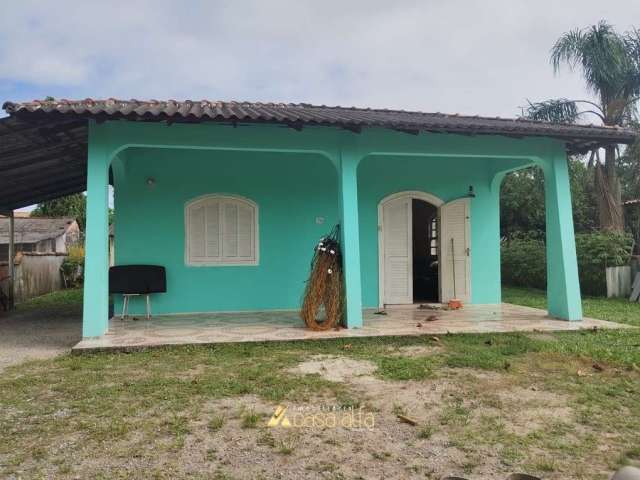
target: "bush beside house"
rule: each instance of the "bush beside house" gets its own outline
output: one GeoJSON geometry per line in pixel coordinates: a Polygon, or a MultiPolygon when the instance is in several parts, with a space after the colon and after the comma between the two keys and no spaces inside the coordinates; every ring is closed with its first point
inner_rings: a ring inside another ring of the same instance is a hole
{"type": "Polygon", "coordinates": [[[65,288],[72,288],[82,286],[85,256],[84,245],[77,244],[69,247],[67,256],[60,268],[63,277],[65,288]]]}
{"type": "MultiPolygon", "coordinates": [[[[605,232],[588,233],[576,234],[576,248],[581,289],[583,294],[592,295],[606,295],[606,282],[605,271],[606,267],[628,265],[633,247],[633,239],[631,235],[605,232]]],[[[520,234],[503,241],[501,248],[501,262],[502,282],[508,285],[537,288],[542,289],[546,288],[546,250],[544,240],[534,235],[526,235],[520,234]]]]}

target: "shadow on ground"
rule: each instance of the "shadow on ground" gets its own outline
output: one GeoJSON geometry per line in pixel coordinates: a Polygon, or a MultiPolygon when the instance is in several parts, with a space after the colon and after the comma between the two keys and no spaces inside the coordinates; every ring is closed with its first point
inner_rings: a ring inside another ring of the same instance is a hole
{"type": "Polygon", "coordinates": [[[15,311],[7,312],[0,312],[0,371],[10,365],[17,364],[27,360],[50,358],[68,350],[81,339],[81,305],[76,302],[63,305],[53,305],[27,303],[23,305],[18,305],[15,311]]]}

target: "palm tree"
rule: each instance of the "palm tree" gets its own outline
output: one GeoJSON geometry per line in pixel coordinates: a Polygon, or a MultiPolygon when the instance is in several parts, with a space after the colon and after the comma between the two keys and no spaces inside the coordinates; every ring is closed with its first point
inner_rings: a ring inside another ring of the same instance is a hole
{"type": "MultiPolygon", "coordinates": [[[[570,31],[560,37],[551,50],[551,62],[556,74],[562,65],[567,65],[571,70],[580,69],[589,91],[595,96],[596,101],[586,100],[556,99],[528,104],[522,115],[530,119],[566,123],[575,123],[584,115],[594,116],[605,126],[628,125],[636,118],[636,106],[640,92],[640,30],[636,29],[621,34],[605,21],[600,21],[597,25],[570,31]]],[[[595,183],[598,199],[600,228],[605,230],[624,231],[624,218],[621,200],[621,190],[616,168],[619,151],[615,145],[605,147],[604,163],[600,161],[599,148],[591,152],[589,164],[595,167],[595,183]]]]}

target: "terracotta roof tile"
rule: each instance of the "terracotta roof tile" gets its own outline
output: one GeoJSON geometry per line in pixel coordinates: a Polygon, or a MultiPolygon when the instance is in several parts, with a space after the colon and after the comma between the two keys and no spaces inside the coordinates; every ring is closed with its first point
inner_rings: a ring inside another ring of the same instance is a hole
{"type": "Polygon", "coordinates": [[[164,120],[198,122],[209,121],[279,123],[292,124],[341,126],[349,128],[378,127],[408,130],[476,134],[494,134],[528,136],[546,136],[567,139],[597,139],[628,143],[635,139],[637,133],[620,127],[608,127],[589,125],[575,125],[551,123],[521,119],[490,117],[385,109],[319,106],[307,104],[218,101],[201,100],[197,101],[122,100],[110,98],[102,100],[93,99],[75,100],[37,100],[19,103],[7,102],[2,107],[10,114],[20,115],[39,114],[60,114],[70,116],[113,118],[124,118],[132,120],[160,121],[164,120]]]}
{"type": "Polygon", "coordinates": [[[82,100],[38,100],[20,103],[7,102],[2,106],[11,116],[0,119],[0,212],[25,206],[45,200],[83,191],[86,187],[87,119],[92,118],[97,120],[122,119],[133,121],[160,122],[270,123],[300,128],[319,125],[359,131],[364,128],[373,127],[401,130],[411,133],[426,132],[440,132],[473,135],[503,135],[515,137],[537,136],[558,138],[564,141],[569,152],[582,152],[606,144],[632,143],[637,137],[636,131],[615,127],[554,124],[527,120],[381,109],[319,106],[300,104],[246,102],[153,100],[147,101],[110,99],[98,100],[89,98],[82,100]]]}

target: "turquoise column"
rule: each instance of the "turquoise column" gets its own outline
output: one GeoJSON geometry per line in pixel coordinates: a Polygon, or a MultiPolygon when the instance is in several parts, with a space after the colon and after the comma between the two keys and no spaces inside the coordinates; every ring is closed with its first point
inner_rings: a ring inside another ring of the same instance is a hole
{"type": "Polygon", "coordinates": [[[470,199],[470,227],[471,284],[472,304],[501,304],[500,221],[500,186],[504,174],[497,174],[491,182],[478,182],[473,185],[476,197],[470,199]]]}
{"type": "Polygon", "coordinates": [[[106,141],[100,131],[100,127],[90,121],[88,140],[87,184],[86,221],[85,252],[84,289],[83,322],[83,337],[96,337],[104,334],[108,328],[108,206],[109,160],[106,141]]]}
{"type": "Polygon", "coordinates": [[[569,179],[567,161],[564,151],[558,151],[542,161],[545,180],[546,229],[548,311],[550,316],[567,320],[582,320],[582,311],[576,252],[569,179]]]}
{"type": "Polygon", "coordinates": [[[347,328],[361,328],[363,324],[361,282],[360,252],[358,204],[357,173],[357,167],[360,157],[352,148],[342,148],[340,152],[340,177],[341,229],[344,277],[345,285],[346,307],[345,311],[347,328]]]}

